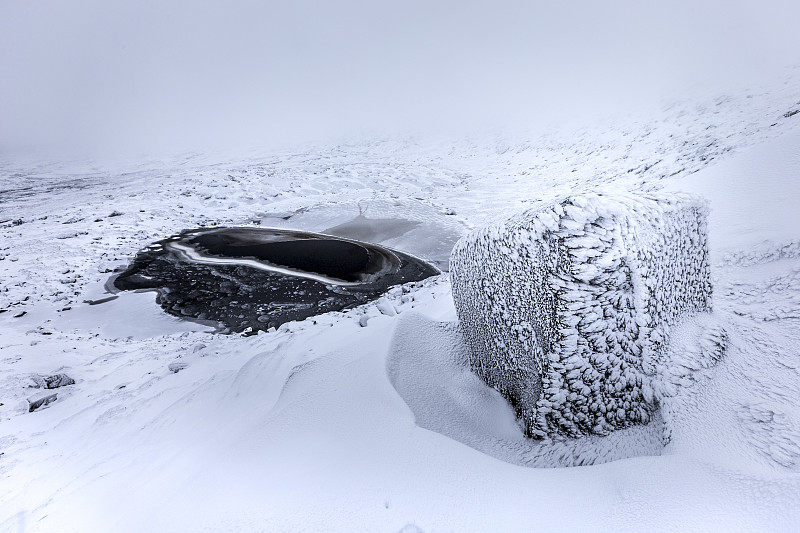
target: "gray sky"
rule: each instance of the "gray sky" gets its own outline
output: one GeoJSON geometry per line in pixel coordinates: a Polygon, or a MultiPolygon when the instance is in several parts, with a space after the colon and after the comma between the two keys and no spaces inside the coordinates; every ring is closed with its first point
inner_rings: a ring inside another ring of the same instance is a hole
{"type": "Polygon", "coordinates": [[[372,1],[202,2],[198,1],[4,0],[0,5],[0,151],[28,145],[72,145],[87,148],[183,149],[198,146],[233,146],[438,126],[531,125],[577,113],[653,105],[665,98],[712,85],[723,88],[773,78],[782,66],[800,62],[799,3],[795,1],[679,0],[667,2],[625,1],[494,2],[372,1]]]}

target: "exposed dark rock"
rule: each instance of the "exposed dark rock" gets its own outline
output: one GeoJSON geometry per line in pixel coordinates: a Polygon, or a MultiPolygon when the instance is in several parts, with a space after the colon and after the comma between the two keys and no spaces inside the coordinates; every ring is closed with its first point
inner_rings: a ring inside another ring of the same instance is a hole
{"type": "Polygon", "coordinates": [[[44,378],[45,384],[45,388],[49,389],[53,389],[69,385],[75,384],[75,380],[65,374],[56,374],[44,378]]]}
{"type": "Polygon", "coordinates": [[[83,302],[88,304],[91,305],[96,305],[108,302],[118,298],[118,296],[117,295],[113,295],[108,297],[96,300],[83,300],[83,302]]]}

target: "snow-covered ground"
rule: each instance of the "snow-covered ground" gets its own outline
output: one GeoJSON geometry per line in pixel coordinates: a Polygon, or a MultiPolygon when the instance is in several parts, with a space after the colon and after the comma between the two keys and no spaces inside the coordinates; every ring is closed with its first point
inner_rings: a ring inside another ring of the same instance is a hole
{"type": "Polygon", "coordinates": [[[0,513],[1,531],[666,531],[795,531],[800,520],[800,137],[800,71],[773,89],[724,95],[711,100],[678,102],[654,116],[621,117],[612,122],[532,136],[477,135],[455,139],[392,139],[257,155],[234,161],[200,155],[114,167],[95,164],[0,161],[0,513]],[[509,406],[466,369],[447,275],[393,289],[381,300],[347,312],[332,313],[250,337],[215,335],[207,327],[162,314],[151,293],[126,293],[104,303],[106,279],[140,248],[183,229],[208,225],[258,225],[330,232],[380,243],[432,260],[445,269],[452,243],[472,228],[566,193],[596,190],[656,190],[665,188],[700,193],[711,201],[710,236],[715,294],[715,314],[686,324],[674,339],[661,416],[650,428],[632,428],[608,436],[549,446],[524,439],[509,406]],[[730,336],[728,352],[715,367],[693,366],[702,338],[721,324],[730,336]],[[77,383],[50,391],[37,388],[33,376],[67,373],[77,383]],[[32,413],[28,401],[54,393],[56,400],[32,413]]]}

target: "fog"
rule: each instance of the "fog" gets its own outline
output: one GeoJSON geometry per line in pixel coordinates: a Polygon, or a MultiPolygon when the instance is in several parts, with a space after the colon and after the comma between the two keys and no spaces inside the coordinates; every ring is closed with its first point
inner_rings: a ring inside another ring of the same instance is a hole
{"type": "Polygon", "coordinates": [[[70,147],[79,150],[177,150],[258,145],[448,128],[455,130],[487,126],[533,127],[581,116],[659,105],[665,100],[712,89],[721,91],[778,77],[784,67],[800,62],[800,32],[796,28],[800,7],[791,1],[544,2],[303,1],[285,2],[112,2],[107,0],[59,1],[4,0],[0,7],[0,150],[7,152],[25,148],[70,147]]]}

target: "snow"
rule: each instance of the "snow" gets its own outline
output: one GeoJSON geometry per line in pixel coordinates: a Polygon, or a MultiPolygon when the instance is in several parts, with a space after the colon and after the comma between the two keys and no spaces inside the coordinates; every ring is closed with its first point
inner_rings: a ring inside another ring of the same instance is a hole
{"type": "Polygon", "coordinates": [[[800,258],[796,201],[800,115],[783,116],[797,105],[797,78],[771,90],[734,94],[712,101],[679,103],[654,117],[618,118],[619,122],[539,137],[464,137],[451,141],[398,139],[257,155],[231,162],[198,155],[118,166],[0,160],[0,278],[0,485],[0,531],[527,531],[533,527],[548,531],[794,531],[800,518],[800,334],[800,258]],[[447,274],[392,290],[382,300],[345,312],[330,313],[250,337],[214,334],[204,326],[163,315],[149,293],[124,294],[103,304],[105,282],[113,269],[126,264],[140,248],[183,229],[209,225],[243,225],[274,218],[307,231],[323,231],[363,217],[411,221],[400,234],[387,230],[375,241],[426,258],[444,260],[457,236],[513,213],[600,188],[609,192],[669,189],[701,194],[710,201],[709,235],[715,311],[675,327],[664,355],[659,420],[599,436],[545,443],[524,438],[511,408],[464,365],[465,346],[458,342],[455,307],[447,274]],[[30,413],[27,399],[41,392],[32,377],[67,374],[76,384],[53,389],[58,399],[30,413]],[[442,237],[435,247],[424,236],[442,237]]]}
{"type": "Polygon", "coordinates": [[[540,438],[551,436],[607,435],[612,430],[649,422],[655,407],[652,382],[673,326],[690,316],[711,309],[711,286],[706,233],[707,208],[702,198],[683,195],[606,195],[594,193],[575,196],[525,212],[465,236],[456,245],[451,259],[453,294],[462,330],[472,352],[469,365],[491,386],[499,391],[514,407],[529,435],[540,438]]]}
{"type": "Polygon", "coordinates": [[[722,162],[709,168],[701,174],[676,180],[670,187],[694,192],[713,199],[713,205],[710,231],[715,237],[711,242],[713,250],[719,254],[740,249],[751,251],[797,242],[797,201],[800,196],[800,153],[797,135],[787,135],[766,145],[757,146],[736,159],[722,162]]]}
{"type": "Polygon", "coordinates": [[[537,440],[525,438],[517,422],[513,408],[497,391],[489,387],[470,369],[468,349],[458,328],[453,322],[432,320],[416,313],[403,317],[396,329],[387,367],[392,384],[413,412],[418,426],[440,433],[501,460],[529,467],[559,467],[594,464],[631,457],[660,455],[664,445],[662,441],[664,428],[659,415],[648,426],[635,426],[614,432],[605,437],[587,436],[581,439],[561,440],[537,440]]]}

